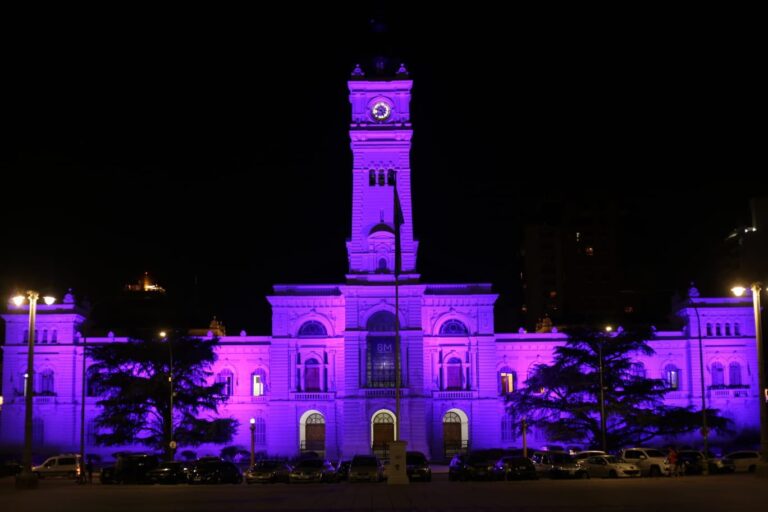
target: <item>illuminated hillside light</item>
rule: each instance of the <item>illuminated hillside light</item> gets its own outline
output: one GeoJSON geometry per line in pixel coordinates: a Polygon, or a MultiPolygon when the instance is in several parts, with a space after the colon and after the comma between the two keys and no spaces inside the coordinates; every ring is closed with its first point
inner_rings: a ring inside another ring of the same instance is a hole
{"type": "Polygon", "coordinates": [[[739,285],[740,286],[734,286],[731,290],[736,296],[740,297],[744,295],[747,289],[747,288],[744,287],[739,285]]]}
{"type": "Polygon", "coordinates": [[[50,305],[49,306],[55,303],[56,299],[54,297],[50,296],[44,296],[43,299],[46,305],[50,305]]]}
{"type": "Polygon", "coordinates": [[[11,300],[14,304],[17,307],[21,307],[24,302],[25,298],[25,297],[21,295],[16,295],[18,296],[14,296],[11,300]]]}

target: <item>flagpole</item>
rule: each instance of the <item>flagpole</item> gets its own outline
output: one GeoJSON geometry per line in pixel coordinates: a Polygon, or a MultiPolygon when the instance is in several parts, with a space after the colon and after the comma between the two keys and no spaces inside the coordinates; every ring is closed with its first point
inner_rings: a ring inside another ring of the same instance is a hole
{"type": "Polygon", "coordinates": [[[399,297],[399,277],[401,252],[400,245],[400,229],[398,215],[397,179],[395,177],[394,186],[394,193],[393,216],[395,231],[395,253],[394,276],[395,306],[395,410],[396,421],[395,436],[395,441],[400,441],[400,432],[402,425],[400,411],[401,364],[400,343],[399,297]]]}

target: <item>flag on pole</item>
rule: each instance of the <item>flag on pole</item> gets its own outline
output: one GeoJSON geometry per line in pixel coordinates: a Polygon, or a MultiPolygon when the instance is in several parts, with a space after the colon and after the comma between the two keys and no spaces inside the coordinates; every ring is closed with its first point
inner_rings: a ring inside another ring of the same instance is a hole
{"type": "Polygon", "coordinates": [[[400,229],[401,225],[404,223],[404,219],[397,189],[397,182],[395,179],[393,188],[394,192],[394,223],[395,245],[395,262],[394,266],[395,270],[395,276],[398,276],[401,272],[402,268],[402,264],[401,260],[402,256],[401,252],[400,229]]]}

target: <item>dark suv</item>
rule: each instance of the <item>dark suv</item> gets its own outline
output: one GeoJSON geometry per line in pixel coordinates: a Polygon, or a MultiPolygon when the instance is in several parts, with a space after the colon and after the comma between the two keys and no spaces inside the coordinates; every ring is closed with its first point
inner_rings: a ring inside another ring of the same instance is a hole
{"type": "Polygon", "coordinates": [[[428,461],[423,453],[415,451],[408,451],[406,454],[406,470],[409,481],[419,480],[427,482],[431,482],[432,476],[432,472],[428,461]]]}
{"type": "Polygon", "coordinates": [[[113,466],[104,467],[101,472],[100,477],[100,483],[105,484],[146,483],[151,483],[148,473],[159,466],[159,460],[157,456],[152,454],[138,453],[120,453],[115,454],[116,462],[113,466]]]}

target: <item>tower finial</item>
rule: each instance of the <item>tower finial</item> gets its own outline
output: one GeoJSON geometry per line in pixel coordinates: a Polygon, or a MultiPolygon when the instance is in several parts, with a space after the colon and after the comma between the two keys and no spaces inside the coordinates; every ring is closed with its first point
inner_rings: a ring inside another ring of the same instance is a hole
{"type": "Polygon", "coordinates": [[[401,63],[400,66],[395,74],[399,77],[407,77],[410,75],[409,74],[406,67],[404,63],[401,63]]]}
{"type": "Polygon", "coordinates": [[[362,78],[366,75],[365,74],[361,68],[360,64],[356,64],[354,69],[350,75],[354,78],[362,78]]]}

